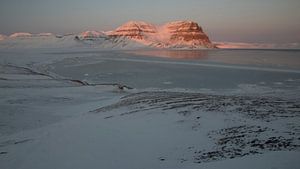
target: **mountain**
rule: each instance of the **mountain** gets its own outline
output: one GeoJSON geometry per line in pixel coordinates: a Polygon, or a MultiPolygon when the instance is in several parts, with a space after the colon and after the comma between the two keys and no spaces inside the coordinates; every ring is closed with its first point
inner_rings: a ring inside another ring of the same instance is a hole
{"type": "Polygon", "coordinates": [[[81,34],[77,36],[79,40],[92,40],[100,38],[107,38],[107,35],[105,33],[97,31],[86,31],[81,33],[79,33],[81,34]]]}
{"type": "Polygon", "coordinates": [[[164,33],[166,32],[167,36],[169,33],[169,38],[167,42],[170,46],[171,47],[177,47],[200,48],[204,47],[205,48],[214,48],[214,46],[211,42],[208,37],[203,31],[201,27],[195,22],[191,21],[175,21],[177,22],[166,23],[168,24],[164,25],[162,29],[164,33]]]}
{"type": "Polygon", "coordinates": [[[125,37],[143,44],[147,46],[159,48],[214,48],[214,46],[211,42],[208,37],[203,31],[201,27],[195,22],[191,21],[181,21],[171,22],[166,24],[162,26],[157,26],[145,22],[137,21],[131,21],[126,23],[119,27],[115,30],[108,33],[108,36],[116,38],[117,37],[125,37]]]}
{"type": "Polygon", "coordinates": [[[84,45],[75,41],[74,39],[75,35],[71,34],[69,35],[65,35],[59,36],[61,35],[55,35],[51,33],[41,33],[37,34],[23,33],[14,33],[5,39],[1,41],[0,42],[0,48],[3,49],[54,49],[52,48],[58,49],[58,48],[62,49],[71,48],[84,47],[84,45]]]}
{"type": "Polygon", "coordinates": [[[137,40],[145,40],[148,35],[157,33],[157,30],[155,26],[147,23],[146,22],[136,21],[130,21],[117,28],[117,29],[108,33],[109,36],[114,37],[122,37],[120,36],[126,37],[130,39],[137,40]]]}
{"type": "Polygon", "coordinates": [[[7,36],[0,34],[0,41],[6,39],[7,37],[7,36]]]}
{"type": "Polygon", "coordinates": [[[37,36],[43,36],[43,37],[56,36],[54,34],[50,33],[41,33],[34,35],[37,36]]]}
{"type": "Polygon", "coordinates": [[[19,38],[32,37],[32,34],[31,33],[23,32],[17,32],[19,33],[14,33],[9,36],[9,38],[19,38]]]}
{"type": "Polygon", "coordinates": [[[14,33],[9,36],[9,38],[25,38],[40,37],[46,37],[55,36],[54,34],[50,33],[43,33],[33,34],[25,32],[17,32],[19,33],[14,33]]]}
{"type": "Polygon", "coordinates": [[[60,48],[71,47],[75,48],[82,47],[87,48],[110,49],[142,49],[146,48],[179,49],[192,49],[215,48],[215,47],[211,42],[200,26],[196,22],[190,21],[180,21],[172,22],[159,26],[140,21],[131,21],[122,25],[114,30],[105,32],[101,31],[86,31],[79,34],[55,35],[51,33],[46,33],[34,34],[23,32],[15,33],[6,38],[3,36],[0,46],[4,48],[60,48]]]}

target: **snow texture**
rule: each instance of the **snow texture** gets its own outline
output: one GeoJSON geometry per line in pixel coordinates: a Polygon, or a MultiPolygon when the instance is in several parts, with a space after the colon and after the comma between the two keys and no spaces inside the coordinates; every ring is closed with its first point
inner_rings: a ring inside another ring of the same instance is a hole
{"type": "MultiPolygon", "coordinates": [[[[13,43],[15,39],[5,40],[5,47],[0,49],[0,168],[27,169],[51,169],[55,168],[74,169],[86,168],[125,169],[156,169],[177,168],[183,169],[206,168],[210,169],[223,168],[263,168],[294,169],[299,167],[300,133],[300,105],[299,90],[300,76],[298,64],[298,53],[285,51],[277,55],[284,55],[286,60],[278,60],[274,52],[258,51],[254,52],[228,51],[207,51],[209,55],[202,56],[192,60],[144,55],[132,52],[87,50],[81,46],[77,48],[66,48],[83,43],[74,41],[75,35],[57,36],[49,35],[32,37],[24,40],[23,45],[28,45],[30,51],[25,49],[13,43]],[[36,46],[35,39],[41,46],[59,43],[62,47],[42,49],[36,46]],[[261,53],[267,61],[256,58],[261,53]],[[274,67],[273,63],[282,63],[274,67]],[[6,48],[11,45],[15,48],[6,48]],[[70,45],[69,41],[75,44],[70,45]]],[[[109,44],[100,32],[99,41],[109,44]]],[[[177,55],[192,55],[183,51],[176,51],[177,55]]],[[[118,42],[118,46],[126,42],[118,42]]],[[[98,33],[90,32],[93,36],[98,33]]]]}

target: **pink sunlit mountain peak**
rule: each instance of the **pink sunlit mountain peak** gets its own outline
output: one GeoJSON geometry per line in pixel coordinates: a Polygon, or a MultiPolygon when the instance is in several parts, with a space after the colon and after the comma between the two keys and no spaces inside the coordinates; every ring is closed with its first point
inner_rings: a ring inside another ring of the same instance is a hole
{"type": "Polygon", "coordinates": [[[195,22],[186,20],[188,21],[177,21],[171,22],[161,25],[156,25],[142,21],[130,21],[125,23],[114,30],[103,32],[105,31],[100,31],[90,30],[82,32],[78,34],[56,35],[49,33],[45,33],[33,34],[24,32],[14,33],[8,37],[2,36],[3,46],[9,46],[10,48],[15,46],[22,47],[28,47],[32,48],[41,47],[45,44],[45,48],[51,46],[55,47],[68,46],[68,47],[72,46],[76,47],[81,46],[89,46],[97,48],[103,48],[110,49],[108,48],[125,49],[150,48],[171,49],[200,49],[215,48],[215,46],[204,32],[201,26],[200,26],[195,22]],[[5,43],[10,42],[12,43],[5,43]]]}
{"type": "Polygon", "coordinates": [[[149,46],[161,48],[214,48],[214,46],[211,42],[208,37],[203,31],[201,27],[195,22],[191,21],[176,21],[167,23],[163,25],[155,25],[140,21],[129,21],[116,29],[116,30],[110,32],[108,35],[112,37],[126,37],[133,40],[143,44],[149,46]]]}

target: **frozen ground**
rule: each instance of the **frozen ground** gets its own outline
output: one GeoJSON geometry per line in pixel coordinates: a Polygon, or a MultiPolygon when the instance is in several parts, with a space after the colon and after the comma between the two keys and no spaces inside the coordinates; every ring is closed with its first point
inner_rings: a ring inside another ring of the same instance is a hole
{"type": "Polygon", "coordinates": [[[299,51],[149,51],[101,51],[83,50],[70,51],[20,50],[0,50],[0,168],[8,169],[71,168],[139,169],[200,168],[257,168],[266,169],[299,168],[300,144],[300,86],[299,51]]]}

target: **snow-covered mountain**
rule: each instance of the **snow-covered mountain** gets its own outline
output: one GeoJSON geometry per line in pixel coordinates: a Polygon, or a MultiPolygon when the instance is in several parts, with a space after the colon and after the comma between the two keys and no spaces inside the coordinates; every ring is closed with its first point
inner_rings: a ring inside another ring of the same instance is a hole
{"type": "Polygon", "coordinates": [[[214,47],[208,37],[203,31],[201,27],[195,22],[191,21],[176,21],[178,22],[173,22],[165,24],[162,29],[163,31],[164,32],[160,34],[165,34],[166,31],[168,36],[169,33],[169,38],[167,42],[172,47],[178,47],[199,48],[214,48],[214,47]]]}
{"type": "Polygon", "coordinates": [[[195,22],[191,21],[181,21],[171,22],[161,26],[156,26],[152,24],[147,23],[138,21],[131,21],[126,23],[118,28],[114,31],[109,32],[108,35],[112,37],[125,37],[143,44],[147,46],[161,48],[214,48],[214,46],[211,42],[208,37],[203,31],[201,27],[195,22]]]}
{"type": "Polygon", "coordinates": [[[26,32],[16,32],[18,33],[14,33],[9,36],[9,38],[25,38],[40,37],[46,37],[55,36],[54,34],[50,33],[43,33],[33,34],[26,32]]]}
{"type": "Polygon", "coordinates": [[[16,32],[18,33],[14,33],[9,36],[9,38],[19,38],[30,37],[34,36],[30,33],[24,32],[16,32]]]}
{"type": "Polygon", "coordinates": [[[22,32],[13,34],[8,37],[3,36],[0,46],[6,48],[53,48],[76,47],[83,47],[105,49],[129,49],[152,48],[191,49],[213,48],[215,47],[211,42],[200,26],[196,22],[190,21],[181,21],[171,22],[161,26],[158,26],[144,22],[138,21],[131,21],[126,23],[114,30],[105,32],[101,31],[87,31],[77,34],[59,35],[55,35],[51,33],[46,33],[34,34],[22,32]]]}
{"type": "Polygon", "coordinates": [[[147,36],[155,35],[157,32],[157,30],[155,26],[151,24],[145,23],[147,22],[135,21],[130,21],[117,28],[116,30],[109,32],[108,33],[109,36],[114,37],[119,37],[123,36],[134,40],[146,40],[147,38],[147,36]]]}
{"type": "Polygon", "coordinates": [[[101,38],[107,38],[107,36],[104,32],[94,31],[86,31],[81,33],[77,36],[79,40],[93,40],[101,38]]]}
{"type": "Polygon", "coordinates": [[[85,45],[80,44],[74,40],[75,35],[71,34],[72,35],[63,35],[63,36],[46,33],[33,34],[27,33],[15,33],[1,41],[0,42],[0,48],[3,49],[45,49],[60,48],[62,49],[74,47],[74,48],[79,47],[85,45]]]}
{"type": "Polygon", "coordinates": [[[6,39],[7,37],[7,36],[0,34],[0,41],[6,39]]]}

